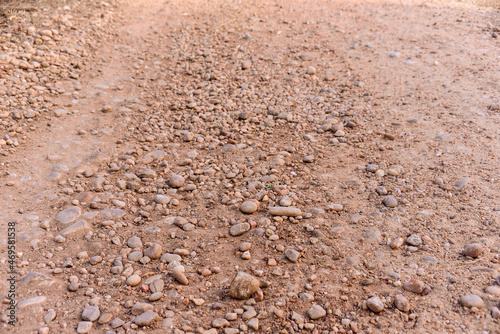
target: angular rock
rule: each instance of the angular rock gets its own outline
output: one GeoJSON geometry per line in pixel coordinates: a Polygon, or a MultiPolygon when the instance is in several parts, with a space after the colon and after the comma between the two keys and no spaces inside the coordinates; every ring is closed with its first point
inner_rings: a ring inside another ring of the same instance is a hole
{"type": "Polygon", "coordinates": [[[231,227],[229,232],[231,235],[232,236],[239,236],[249,231],[251,226],[250,225],[249,223],[238,223],[240,224],[236,224],[231,227]]]}
{"type": "Polygon", "coordinates": [[[313,305],[308,311],[308,313],[309,317],[313,320],[316,320],[324,317],[325,315],[326,317],[326,310],[321,307],[322,306],[317,305],[313,305]]]}
{"type": "Polygon", "coordinates": [[[371,310],[376,313],[379,313],[383,311],[385,307],[383,303],[380,299],[380,298],[376,296],[368,299],[366,302],[367,307],[371,310]]]}
{"type": "Polygon", "coordinates": [[[141,326],[148,326],[161,319],[161,317],[155,312],[151,310],[149,310],[137,316],[133,321],[136,325],[141,326]]]}
{"type": "Polygon", "coordinates": [[[87,306],[83,311],[81,316],[83,320],[94,322],[95,321],[99,318],[100,314],[100,311],[98,307],[92,306],[87,306]]]}
{"type": "Polygon", "coordinates": [[[72,222],[78,218],[81,214],[81,208],[77,206],[73,206],[60,212],[56,217],[55,220],[62,225],[66,225],[72,222]]]}
{"type": "Polygon", "coordinates": [[[92,226],[89,222],[81,220],[77,222],[66,228],[60,232],[60,235],[64,237],[76,237],[85,235],[87,233],[92,230],[92,226]]]}

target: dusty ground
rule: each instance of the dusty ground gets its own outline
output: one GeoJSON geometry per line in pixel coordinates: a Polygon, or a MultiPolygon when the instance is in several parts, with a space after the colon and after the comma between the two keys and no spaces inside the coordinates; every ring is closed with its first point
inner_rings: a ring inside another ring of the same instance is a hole
{"type": "Polygon", "coordinates": [[[499,195],[500,117],[500,11],[495,1],[462,2],[450,1],[197,1],[86,1],[43,2],[5,3],[0,8],[0,184],[2,332],[23,333],[397,333],[500,333],[500,204],[499,195]],[[8,324],[8,222],[16,222],[16,323],[8,324]],[[236,273],[246,272],[253,289],[242,300],[234,299],[236,273]],[[285,207],[277,216],[273,207],[285,207]]]}

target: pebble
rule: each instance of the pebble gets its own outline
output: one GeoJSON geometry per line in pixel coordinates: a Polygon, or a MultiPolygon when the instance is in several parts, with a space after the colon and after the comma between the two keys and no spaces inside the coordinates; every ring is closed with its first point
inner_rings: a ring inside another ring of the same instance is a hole
{"type": "Polygon", "coordinates": [[[326,316],[326,312],[325,309],[318,305],[314,305],[308,310],[308,314],[309,316],[312,320],[316,320],[322,318],[326,316]]]}
{"type": "Polygon", "coordinates": [[[383,204],[387,207],[392,208],[396,207],[398,204],[398,202],[395,197],[391,196],[386,196],[383,200],[383,204]]]}
{"type": "Polygon", "coordinates": [[[394,301],[396,308],[403,312],[409,312],[410,308],[410,304],[408,300],[405,296],[401,295],[397,295],[394,297],[394,301]]]}
{"type": "Polygon", "coordinates": [[[81,214],[81,208],[77,206],[73,206],[60,212],[56,217],[55,220],[61,224],[66,225],[76,220],[81,214]]]}
{"type": "Polygon", "coordinates": [[[78,221],[60,232],[60,235],[64,237],[75,237],[84,235],[90,231],[92,230],[92,226],[89,222],[85,221],[78,221]]]}
{"type": "Polygon", "coordinates": [[[142,303],[140,302],[133,305],[131,312],[134,315],[138,315],[146,312],[147,311],[152,310],[154,309],[153,305],[152,305],[148,303],[142,303]]]}
{"type": "Polygon", "coordinates": [[[169,185],[174,188],[179,188],[183,186],[185,182],[185,178],[178,174],[172,174],[169,181],[169,185]]]}
{"type": "Polygon", "coordinates": [[[137,316],[133,321],[136,325],[141,326],[148,326],[161,319],[161,317],[155,312],[151,310],[149,310],[137,316]]]}
{"type": "Polygon", "coordinates": [[[463,252],[465,256],[470,256],[468,257],[476,258],[480,256],[483,251],[484,248],[482,244],[478,243],[473,243],[466,246],[465,247],[463,252]]]}
{"type": "Polygon", "coordinates": [[[172,276],[180,283],[184,285],[188,285],[190,283],[185,275],[185,270],[184,266],[180,265],[178,265],[172,269],[172,276]]]}
{"type": "Polygon", "coordinates": [[[308,66],[306,69],[306,73],[309,75],[315,75],[316,73],[316,68],[315,68],[312,66],[308,66]]]}
{"type": "Polygon", "coordinates": [[[393,249],[397,249],[403,245],[404,241],[404,239],[402,238],[394,238],[390,243],[390,247],[393,249]]]}
{"type": "Polygon", "coordinates": [[[95,321],[99,318],[100,314],[100,311],[98,307],[92,306],[87,306],[83,311],[81,316],[83,320],[94,322],[95,321]]]}
{"type": "Polygon", "coordinates": [[[153,243],[153,244],[144,250],[144,255],[148,257],[153,260],[158,259],[161,257],[162,253],[162,249],[161,245],[157,244],[158,243],[153,243]]]}
{"type": "Polygon", "coordinates": [[[256,331],[259,329],[259,319],[257,318],[251,318],[253,319],[249,320],[247,324],[249,328],[250,328],[256,331]]]}
{"type": "Polygon", "coordinates": [[[77,333],[82,334],[88,333],[91,331],[93,323],[90,321],[80,321],[77,327],[77,333]]]}
{"type": "Polygon", "coordinates": [[[128,285],[133,287],[139,285],[141,281],[141,277],[138,275],[134,274],[129,277],[128,278],[126,281],[128,285]]]}
{"type": "Polygon", "coordinates": [[[248,60],[246,60],[242,62],[241,65],[242,70],[246,70],[251,68],[252,63],[248,60]]]}
{"type": "Polygon", "coordinates": [[[214,319],[211,324],[213,328],[222,328],[226,327],[230,325],[229,321],[223,318],[216,318],[218,319],[214,319]]]}
{"type": "Polygon", "coordinates": [[[282,207],[288,207],[292,205],[292,201],[290,197],[288,196],[283,196],[280,200],[280,202],[279,202],[282,207]]]}
{"type": "Polygon", "coordinates": [[[246,201],[245,201],[240,205],[239,210],[243,213],[247,214],[251,214],[257,211],[258,209],[258,205],[256,201],[248,200],[246,201]]]}
{"type": "Polygon", "coordinates": [[[421,245],[422,241],[420,237],[414,233],[407,238],[406,242],[410,245],[417,247],[420,245],[421,245]]]}
{"type": "Polygon", "coordinates": [[[142,247],[142,242],[140,238],[136,236],[132,236],[132,237],[128,239],[127,243],[128,247],[133,248],[131,249],[138,248],[142,247]]]}
{"type": "Polygon", "coordinates": [[[302,216],[302,212],[300,209],[293,207],[273,207],[269,208],[269,213],[274,216],[286,216],[293,217],[302,216]]]}
{"type": "Polygon", "coordinates": [[[460,304],[465,307],[470,307],[468,308],[475,307],[481,310],[484,306],[484,302],[483,299],[479,296],[474,294],[463,295],[459,300],[460,304]]]}
{"type": "Polygon", "coordinates": [[[378,296],[376,296],[369,298],[366,302],[366,306],[371,310],[376,313],[379,313],[383,311],[385,307],[383,303],[378,296]]]}
{"type": "Polygon", "coordinates": [[[254,295],[260,287],[260,281],[255,277],[244,272],[241,271],[236,274],[231,283],[229,290],[229,296],[233,298],[242,300],[247,299],[254,295]]]}
{"type": "Polygon", "coordinates": [[[488,294],[489,294],[500,297],[500,286],[495,285],[493,286],[489,286],[485,288],[485,292],[488,294]]]}
{"type": "Polygon", "coordinates": [[[231,236],[239,236],[249,231],[250,229],[250,224],[248,223],[240,223],[236,224],[231,227],[229,232],[231,236]]]}
{"type": "Polygon", "coordinates": [[[403,286],[404,289],[413,293],[418,294],[422,293],[424,287],[424,283],[423,282],[419,280],[412,279],[407,281],[406,281],[403,286]]]}
{"type": "Polygon", "coordinates": [[[120,327],[124,325],[125,323],[126,322],[119,318],[114,318],[109,324],[112,329],[115,329],[120,327]]]}
{"type": "Polygon", "coordinates": [[[300,254],[298,251],[288,248],[290,249],[286,249],[284,253],[287,259],[292,262],[295,263],[297,262],[300,256],[300,254]]]}
{"type": "Polygon", "coordinates": [[[490,309],[491,315],[493,319],[500,319],[500,309],[497,307],[491,307],[490,309]]]}

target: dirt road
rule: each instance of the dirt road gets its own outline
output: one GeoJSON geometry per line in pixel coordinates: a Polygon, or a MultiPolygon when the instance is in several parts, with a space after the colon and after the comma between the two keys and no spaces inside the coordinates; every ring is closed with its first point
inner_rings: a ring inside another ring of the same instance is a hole
{"type": "Polygon", "coordinates": [[[500,11],[496,4],[443,1],[228,1],[97,1],[53,3],[31,2],[21,11],[14,4],[3,11],[0,57],[0,201],[2,329],[10,333],[248,333],[500,333],[500,200],[499,196],[500,116],[500,11]],[[15,245],[15,259],[9,257],[8,246],[15,245]],[[10,311],[11,298],[17,307],[10,311]]]}

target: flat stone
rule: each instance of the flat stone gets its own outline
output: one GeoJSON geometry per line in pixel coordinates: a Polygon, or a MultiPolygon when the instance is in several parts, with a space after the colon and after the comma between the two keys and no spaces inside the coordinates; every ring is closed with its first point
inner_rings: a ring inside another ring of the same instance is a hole
{"type": "Polygon", "coordinates": [[[125,321],[123,321],[123,320],[119,318],[117,318],[113,319],[110,323],[110,327],[113,329],[115,329],[122,326],[124,323],[125,325],[125,321]]]}
{"type": "Polygon", "coordinates": [[[98,307],[92,306],[87,306],[83,311],[81,316],[83,320],[95,322],[99,317],[100,315],[100,311],[98,307]]]}
{"type": "Polygon", "coordinates": [[[250,229],[250,224],[248,223],[238,223],[240,224],[236,224],[231,227],[229,232],[231,235],[232,236],[239,236],[249,231],[250,229]]]}
{"type": "Polygon", "coordinates": [[[146,312],[147,311],[152,310],[154,309],[153,305],[152,305],[148,303],[136,303],[132,308],[131,313],[134,315],[138,315],[146,312]]]}
{"type": "Polygon", "coordinates": [[[485,288],[485,292],[492,295],[496,296],[500,296],[500,286],[494,285],[496,286],[489,286],[485,288]]]}
{"type": "Polygon", "coordinates": [[[382,241],[382,236],[379,230],[372,230],[372,229],[362,233],[362,238],[367,242],[378,243],[382,241]]]}
{"type": "Polygon", "coordinates": [[[293,207],[271,207],[270,209],[269,207],[269,212],[271,215],[278,216],[287,216],[291,217],[302,216],[302,212],[300,209],[293,207]]]}
{"type": "Polygon", "coordinates": [[[60,212],[56,217],[55,220],[59,223],[63,225],[66,225],[76,220],[81,214],[81,208],[77,206],[73,206],[60,212]]]}
{"type": "Polygon", "coordinates": [[[242,300],[243,299],[248,299],[257,292],[260,286],[260,281],[255,277],[244,272],[240,271],[236,275],[233,279],[230,286],[229,292],[229,296],[233,298],[242,300]]]}
{"type": "Polygon", "coordinates": [[[137,316],[133,321],[136,325],[141,326],[148,326],[161,319],[161,317],[155,312],[151,310],[149,310],[137,316]]]}
{"type": "Polygon", "coordinates": [[[226,327],[230,325],[229,321],[223,318],[216,318],[218,319],[214,319],[211,324],[213,328],[221,328],[226,327]]]}
{"type": "Polygon", "coordinates": [[[44,296],[37,296],[39,297],[34,297],[26,299],[22,301],[17,304],[17,309],[21,309],[37,305],[45,302],[47,298],[44,296]]]}
{"type": "Polygon", "coordinates": [[[77,327],[77,333],[82,334],[88,333],[91,331],[93,323],[90,321],[80,321],[77,327]]]}
{"type": "Polygon", "coordinates": [[[92,230],[92,226],[89,222],[81,220],[77,222],[66,228],[60,232],[60,235],[64,237],[73,237],[82,236],[92,230]]]}

